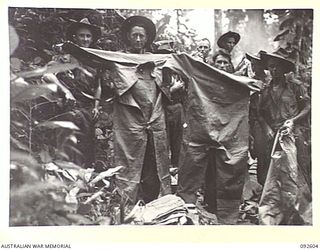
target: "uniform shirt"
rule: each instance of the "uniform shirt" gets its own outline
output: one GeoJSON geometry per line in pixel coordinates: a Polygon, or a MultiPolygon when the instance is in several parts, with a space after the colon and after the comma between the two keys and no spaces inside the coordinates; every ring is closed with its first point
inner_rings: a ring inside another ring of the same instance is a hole
{"type": "Polygon", "coordinates": [[[278,89],[273,89],[272,81],[269,86],[264,89],[261,95],[260,110],[260,114],[272,129],[275,130],[279,129],[285,121],[294,117],[299,114],[302,109],[301,104],[304,101],[309,99],[306,90],[303,85],[292,81],[288,81],[278,89]]]}

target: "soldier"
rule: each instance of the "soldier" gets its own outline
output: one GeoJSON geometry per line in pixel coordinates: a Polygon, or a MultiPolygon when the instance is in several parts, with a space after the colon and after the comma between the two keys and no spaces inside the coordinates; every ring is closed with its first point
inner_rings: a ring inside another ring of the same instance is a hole
{"type": "Polygon", "coordinates": [[[238,43],[240,40],[240,36],[238,33],[230,31],[227,32],[220,36],[217,42],[218,47],[224,49],[230,53],[230,55],[233,49],[238,43]]]}
{"type": "MultiPolygon", "coordinates": [[[[95,155],[94,125],[99,115],[99,109],[101,94],[101,85],[99,71],[91,67],[85,65],[80,62],[83,69],[75,68],[74,70],[63,73],[59,73],[57,76],[53,74],[47,74],[42,78],[47,82],[55,82],[65,94],[65,98],[67,102],[66,109],[72,105],[75,114],[73,118],[58,116],[67,120],[70,119],[80,128],[80,132],[77,136],[77,143],[76,147],[79,152],[68,152],[71,156],[71,160],[80,166],[86,168],[94,167],[95,155]]],[[[86,17],[78,22],[75,21],[71,23],[67,29],[66,38],[79,46],[87,48],[94,48],[97,41],[101,35],[101,31],[99,27],[91,24],[86,17]]]]}
{"type": "Polygon", "coordinates": [[[304,86],[301,82],[293,79],[289,79],[284,75],[294,71],[295,66],[294,63],[277,54],[262,53],[261,58],[265,69],[269,70],[272,79],[269,85],[262,91],[259,102],[258,111],[258,118],[261,128],[261,135],[259,138],[258,144],[264,145],[264,152],[258,152],[258,167],[257,172],[258,182],[263,185],[267,175],[270,162],[270,154],[275,135],[280,128],[284,126],[292,128],[295,136],[295,141],[297,149],[297,158],[298,162],[306,181],[311,189],[311,165],[310,154],[307,141],[304,137],[304,123],[310,111],[310,99],[304,86]]]}
{"type": "Polygon", "coordinates": [[[70,26],[68,28],[66,34],[66,38],[81,47],[90,48],[96,48],[96,44],[97,40],[101,37],[101,30],[98,26],[91,24],[88,18],[84,18],[78,22],[72,22],[70,26]]]}
{"type": "Polygon", "coordinates": [[[202,61],[206,63],[209,63],[209,53],[211,49],[211,45],[209,39],[205,38],[204,38],[197,42],[197,52],[193,53],[192,56],[193,57],[202,61]]]}
{"type": "MultiPolygon", "coordinates": [[[[240,36],[238,33],[230,31],[227,32],[220,36],[217,42],[218,47],[221,48],[218,50],[223,50],[224,52],[229,54],[231,58],[231,53],[234,48],[238,43],[240,40],[240,36]]],[[[228,69],[227,72],[232,73],[234,73],[234,66],[231,59],[231,64],[228,69]]]]}
{"type": "MultiPolygon", "coordinates": [[[[139,64],[135,72],[130,69],[122,68],[122,74],[126,75],[126,81],[118,82],[115,88],[115,96],[113,121],[114,123],[114,141],[115,163],[123,167],[117,177],[117,184],[132,204],[136,203],[139,199],[147,203],[155,199],[159,196],[171,193],[169,168],[169,160],[164,105],[165,99],[171,99],[162,81],[162,77],[154,72],[155,67],[154,63],[139,64]],[[130,79],[136,79],[131,82],[130,79]]],[[[121,28],[121,32],[123,40],[126,45],[125,52],[133,54],[150,54],[150,46],[155,38],[156,32],[155,26],[151,20],[142,16],[131,16],[124,21],[121,28]]],[[[171,90],[177,89],[183,86],[183,82],[176,77],[173,77],[173,83],[171,90]]]]}

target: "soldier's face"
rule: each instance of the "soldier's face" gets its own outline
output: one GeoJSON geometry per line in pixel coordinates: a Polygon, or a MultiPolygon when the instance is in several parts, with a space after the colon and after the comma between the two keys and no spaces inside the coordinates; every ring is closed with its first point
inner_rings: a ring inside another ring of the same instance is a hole
{"type": "Polygon", "coordinates": [[[91,30],[87,28],[79,28],[76,32],[74,36],[75,43],[81,47],[85,47],[86,48],[90,47],[90,46],[93,41],[93,36],[91,30]]]}
{"type": "Polygon", "coordinates": [[[140,50],[145,48],[147,41],[147,36],[145,28],[139,26],[136,26],[132,27],[128,35],[128,39],[131,47],[135,50],[140,50]]]}
{"type": "Polygon", "coordinates": [[[231,37],[230,37],[226,39],[225,44],[225,49],[229,51],[230,52],[232,51],[236,44],[235,38],[231,37]]]}
{"type": "Polygon", "coordinates": [[[218,55],[215,60],[213,66],[221,70],[228,71],[228,67],[230,66],[230,62],[229,62],[228,58],[227,58],[222,55],[218,55]]]}
{"type": "Polygon", "coordinates": [[[204,56],[202,57],[207,57],[209,53],[210,49],[210,45],[208,41],[202,40],[204,41],[200,41],[198,44],[197,48],[199,52],[204,56]]]}

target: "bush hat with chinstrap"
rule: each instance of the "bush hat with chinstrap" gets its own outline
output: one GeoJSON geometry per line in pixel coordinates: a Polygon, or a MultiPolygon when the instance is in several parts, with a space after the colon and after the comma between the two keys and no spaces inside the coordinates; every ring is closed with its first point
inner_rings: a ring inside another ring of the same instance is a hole
{"type": "Polygon", "coordinates": [[[261,63],[261,54],[266,53],[268,52],[261,50],[256,54],[246,53],[245,54],[247,59],[251,61],[252,62],[256,62],[261,63]]]}
{"type": "Polygon", "coordinates": [[[263,64],[265,69],[267,69],[268,62],[270,59],[274,59],[279,62],[279,66],[280,64],[283,69],[284,69],[284,73],[288,73],[295,70],[295,64],[291,61],[275,53],[265,53],[261,54],[261,60],[263,64]]]}
{"type": "Polygon", "coordinates": [[[231,37],[235,38],[235,44],[237,44],[240,40],[240,34],[232,31],[227,31],[229,32],[225,33],[219,37],[218,42],[217,40],[217,44],[220,48],[224,47],[224,44],[227,38],[231,37]]]}
{"type": "Polygon", "coordinates": [[[95,43],[101,36],[101,31],[100,27],[95,25],[91,24],[88,18],[84,18],[79,21],[72,21],[72,22],[67,29],[66,34],[66,39],[72,41],[73,39],[73,35],[75,35],[76,31],[81,28],[87,28],[92,32],[93,40],[95,43]]]}
{"type": "Polygon", "coordinates": [[[124,42],[125,42],[128,46],[129,42],[127,35],[130,31],[132,27],[137,26],[145,28],[147,35],[147,41],[146,45],[148,46],[154,41],[156,34],[156,28],[153,22],[149,19],[143,16],[132,16],[126,19],[125,19],[121,27],[121,35],[124,42]]]}

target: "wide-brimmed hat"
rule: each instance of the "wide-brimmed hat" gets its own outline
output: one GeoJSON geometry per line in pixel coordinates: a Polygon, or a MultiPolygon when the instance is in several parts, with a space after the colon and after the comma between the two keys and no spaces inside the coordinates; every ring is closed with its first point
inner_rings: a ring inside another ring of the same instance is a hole
{"type": "Polygon", "coordinates": [[[225,33],[219,37],[218,42],[217,40],[217,44],[220,48],[223,47],[224,47],[224,42],[225,42],[227,38],[231,37],[235,38],[235,44],[237,44],[239,42],[240,38],[240,34],[237,33],[232,31],[227,31],[229,32],[225,33]]]}
{"type": "Polygon", "coordinates": [[[72,22],[67,29],[66,34],[66,38],[71,41],[73,40],[73,36],[78,29],[83,27],[87,28],[92,32],[93,40],[94,42],[98,40],[101,35],[101,31],[100,27],[95,25],[91,24],[88,18],[84,18],[79,21],[72,21],[72,22]]]}
{"type": "Polygon", "coordinates": [[[267,69],[267,64],[270,59],[274,59],[278,61],[280,66],[284,68],[284,73],[288,73],[295,70],[295,64],[291,61],[276,53],[265,53],[261,54],[261,60],[263,64],[265,69],[267,69]]]}
{"type": "Polygon", "coordinates": [[[127,34],[131,29],[132,27],[137,26],[141,26],[145,28],[147,35],[148,40],[146,45],[150,45],[154,40],[156,35],[156,28],[153,22],[149,19],[143,16],[132,16],[124,20],[121,27],[121,35],[123,39],[123,41],[127,44],[129,44],[129,40],[128,39],[127,34]]]}
{"type": "Polygon", "coordinates": [[[252,62],[256,62],[260,63],[261,61],[261,54],[266,53],[268,52],[261,50],[256,54],[254,55],[255,54],[245,53],[247,59],[251,61],[252,62]]]}
{"type": "Polygon", "coordinates": [[[175,52],[174,47],[174,41],[172,40],[163,40],[155,42],[153,44],[154,49],[154,53],[163,54],[168,54],[173,53],[175,52]]]}

